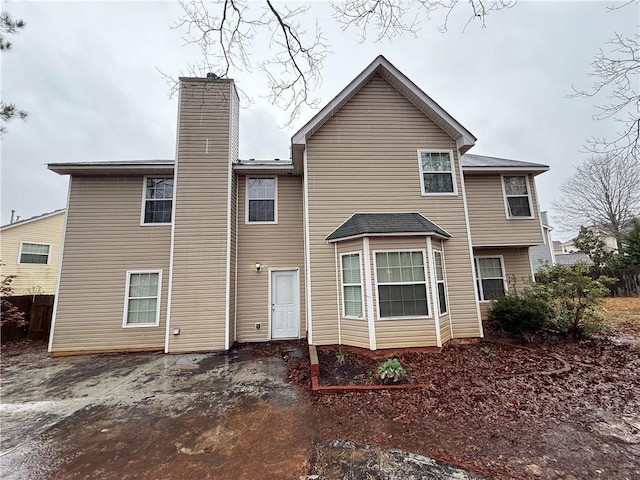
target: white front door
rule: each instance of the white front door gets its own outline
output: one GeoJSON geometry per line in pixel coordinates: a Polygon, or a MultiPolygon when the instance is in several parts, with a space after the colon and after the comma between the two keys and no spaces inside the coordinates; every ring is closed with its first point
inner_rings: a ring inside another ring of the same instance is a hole
{"type": "Polygon", "coordinates": [[[295,270],[288,270],[284,271],[271,271],[271,338],[275,339],[290,338],[299,338],[299,325],[298,292],[297,284],[298,272],[295,270]]]}

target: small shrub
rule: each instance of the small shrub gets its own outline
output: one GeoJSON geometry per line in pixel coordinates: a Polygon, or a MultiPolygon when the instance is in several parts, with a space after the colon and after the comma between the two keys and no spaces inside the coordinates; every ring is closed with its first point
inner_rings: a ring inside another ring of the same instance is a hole
{"type": "Polygon", "coordinates": [[[339,348],[336,353],[336,365],[341,366],[345,364],[346,359],[346,355],[345,351],[341,348],[339,348]]]}
{"type": "Polygon", "coordinates": [[[548,303],[543,299],[538,297],[527,291],[521,294],[513,294],[500,297],[494,300],[489,315],[489,320],[494,327],[506,333],[511,336],[519,338],[525,341],[532,341],[542,330],[546,326],[550,313],[550,308],[548,303]]]}
{"type": "Polygon", "coordinates": [[[484,346],[480,347],[480,352],[490,357],[494,357],[495,355],[495,353],[492,348],[491,348],[487,346],[484,346]]]}
{"type": "Polygon", "coordinates": [[[406,371],[400,361],[396,358],[392,358],[385,361],[377,367],[378,373],[380,378],[385,382],[391,382],[396,383],[403,379],[406,375],[406,371]]]}

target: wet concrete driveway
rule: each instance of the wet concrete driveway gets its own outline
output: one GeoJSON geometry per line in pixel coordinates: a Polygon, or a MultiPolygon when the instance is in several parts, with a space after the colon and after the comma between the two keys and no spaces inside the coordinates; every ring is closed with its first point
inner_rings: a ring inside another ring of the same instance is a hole
{"type": "Polygon", "coordinates": [[[301,401],[299,390],[284,381],[284,362],[280,358],[252,356],[249,349],[241,349],[227,355],[198,354],[186,355],[141,354],[101,355],[60,358],[50,358],[44,355],[30,365],[5,365],[1,376],[2,402],[0,406],[2,479],[89,478],[116,479],[297,478],[308,471],[314,441],[309,401],[301,401]]]}

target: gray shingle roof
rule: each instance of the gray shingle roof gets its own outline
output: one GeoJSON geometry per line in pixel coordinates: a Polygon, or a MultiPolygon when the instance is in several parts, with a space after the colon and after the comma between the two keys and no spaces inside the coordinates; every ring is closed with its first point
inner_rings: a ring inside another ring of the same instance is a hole
{"type": "Polygon", "coordinates": [[[418,213],[356,213],[331,233],[325,240],[332,242],[354,237],[370,235],[400,234],[415,235],[431,235],[435,234],[445,238],[451,238],[450,234],[429,220],[425,217],[418,213]]]}
{"type": "Polygon", "coordinates": [[[568,266],[573,266],[580,262],[590,266],[595,264],[593,262],[588,255],[584,253],[576,252],[577,253],[557,254],[555,256],[557,264],[568,266]]]}
{"type": "Polygon", "coordinates": [[[530,168],[533,170],[548,170],[548,166],[543,164],[493,157],[471,154],[468,153],[461,156],[463,168],[530,168]]]}

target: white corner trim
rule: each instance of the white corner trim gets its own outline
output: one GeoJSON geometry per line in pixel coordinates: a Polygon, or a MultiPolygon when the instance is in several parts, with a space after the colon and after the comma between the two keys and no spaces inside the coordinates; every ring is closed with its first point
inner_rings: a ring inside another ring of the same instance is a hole
{"type": "MultiPolygon", "coordinates": [[[[475,274],[474,257],[472,239],[472,235],[469,217],[468,206],[466,195],[466,189],[465,185],[460,152],[459,149],[457,153],[462,195],[465,221],[467,232],[468,245],[470,264],[470,276],[472,280],[474,294],[474,298],[476,305],[476,311],[479,328],[480,339],[484,337],[481,313],[479,301],[479,294],[477,286],[475,274]]],[[[454,338],[453,322],[451,322],[451,337],[454,338]]],[[[449,314],[451,319],[451,308],[449,308],[449,314]]]]}
{"type": "Polygon", "coordinates": [[[312,288],[311,281],[310,239],[309,214],[309,202],[307,152],[306,147],[303,153],[303,190],[304,196],[303,200],[304,208],[304,235],[305,257],[305,282],[306,304],[307,335],[309,344],[313,344],[312,329],[312,296],[311,292],[312,288]]]}
{"type": "Polygon", "coordinates": [[[431,286],[432,303],[434,324],[436,337],[437,347],[442,347],[442,340],[440,328],[440,315],[439,306],[437,285],[435,271],[434,252],[433,254],[432,239],[427,237],[427,258],[429,274],[429,279],[431,286]]]}
{"type": "Polygon", "coordinates": [[[338,337],[338,344],[342,346],[341,325],[341,302],[342,304],[342,310],[344,313],[344,293],[342,296],[342,303],[340,300],[341,296],[340,294],[340,290],[342,287],[342,283],[340,282],[339,273],[341,277],[342,257],[340,255],[340,267],[338,261],[338,257],[337,244],[334,243],[334,254],[336,277],[336,303],[337,315],[338,337]]]}
{"type": "Polygon", "coordinates": [[[48,352],[51,353],[52,351],[54,335],[57,317],[62,269],[64,256],[64,248],[67,231],[67,224],[73,176],[70,176],[68,188],[64,222],[63,227],[62,242],[61,242],[56,286],[53,309],[52,310],[52,319],[48,344],[48,352]]]}
{"type": "Polygon", "coordinates": [[[366,301],[369,344],[371,350],[376,350],[376,343],[375,320],[373,302],[372,280],[371,261],[370,246],[368,237],[364,237],[363,242],[364,266],[365,274],[366,301]]]}
{"type": "Polygon", "coordinates": [[[178,97],[176,144],[174,168],[174,180],[172,204],[172,216],[170,242],[169,269],[169,274],[167,292],[166,329],[165,334],[165,347],[164,352],[169,354],[169,343],[171,328],[172,290],[173,284],[174,262],[175,230],[177,221],[176,218],[177,198],[178,182],[178,167],[179,163],[178,159],[179,143],[180,121],[180,108],[181,104],[182,88],[179,88],[178,97]]]}
{"type": "Polygon", "coordinates": [[[232,199],[233,163],[232,152],[230,143],[232,140],[234,117],[233,119],[232,107],[230,104],[229,115],[229,140],[227,143],[228,154],[227,171],[227,198],[226,221],[227,236],[226,249],[226,262],[225,285],[225,341],[224,339],[225,350],[229,350],[230,346],[230,300],[231,287],[230,283],[231,275],[231,206],[232,199]]]}

